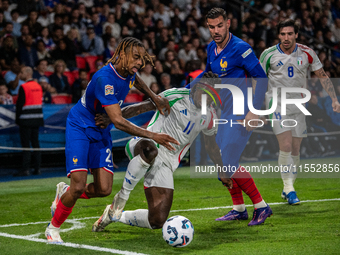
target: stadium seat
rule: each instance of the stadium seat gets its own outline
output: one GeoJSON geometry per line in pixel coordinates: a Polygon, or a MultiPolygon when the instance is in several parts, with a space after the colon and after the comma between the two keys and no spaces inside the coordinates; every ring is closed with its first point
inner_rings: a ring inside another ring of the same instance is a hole
{"type": "Polygon", "coordinates": [[[65,72],[64,71],[64,75],[67,77],[69,85],[72,86],[73,86],[73,84],[76,78],[74,73],[69,71],[65,72]]]}
{"type": "Polygon", "coordinates": [[[132,103],[139,102],[143,101],[143,95],[140,95],[136,93],[129,93],[126,97],[124,103],[132,103]]]}
{"type": "Polygon", "coordinates": [[[90,74],[91,72],[95,72],[97,68],[96,67],[96,62],[98,58],[97,56],[87,56],[85,58],[87,64],[88,64],[90,71],[89,69],[90,74]]]}
{"type": "Polygon", "coordinates": [[[80,69],[86,69],[86,62],[85,58],[80,56],[76,56],[76,60],[77,68],[80,69]]]}
{"type": "Polygon", "coordinates": [[[72,95],[63,94],[59,94],[57,95],[52,95],[52,104],[71,104],[72,102],[72,95]]]}
{"type": "Polygon", "coordinates": [[[47,71],[43,74],[48,77],[54,73],[50,71],[47,71]]]}
{"type": "Polygon", "coordinates": [[[18,95],[14,95],[12,96],[13,100],[13,104],[16,104],[18,97],[18,95]]]}

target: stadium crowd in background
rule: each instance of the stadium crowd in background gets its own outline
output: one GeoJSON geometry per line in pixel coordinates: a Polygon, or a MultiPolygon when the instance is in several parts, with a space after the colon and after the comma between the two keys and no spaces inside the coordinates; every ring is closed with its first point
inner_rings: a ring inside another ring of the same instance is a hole
{"type": "MultiPolygon", "coordinates": [[[[250,44],[259,59],[264,49],[279,43],[275,28],[278,22],[287,18],[292,18],[300,23],[300,33],[297,41],[310,47],[315,51],[323,65],[326,73],[330,78],[340,78],[340,0],[308,0],[302,1],[280,0],[254,1],[190,0],[183,1],[145,0],[132,1],[124,0],[78,0],[70,1],[62,0],[48,1],[0,0],[0,80],[4,79],[14,103],[22,81],[18,79],[20,65],[34,67],[34,78],[38,81],[42,76],[46,76],[48,82],[43,89],[52,95],[52,99],[44,103],[53,102],[53,96],[60,94],[68,94],[71,102],[76,102],[84,92],[84,82],[91,80],[91,75],[111,57],[120,41],[125,37],[132,36],[141,40],[150,54],[154,56],[155,69],[147,65],[139,74],[157,92],[174,87],[183,87],[190,79],[189,74],[197,70],[197,60],[201,63],[200,69],[204,70],[206,59],[206,47],[211,40],[205,17],[206,13],[213,7],[220,7],[226,10],[231,21],[230,32],[250,44]],[[87,70],[87,77],[84,76],[83,69],[87,70]]],[[[317,94],[321,103],[326,94],[319,82],[309,82],[309,89],[317,94]]],[[[143,96],[136,90],[132,90],[126,100],[130,102],[143,101],[143,96]]],[[[340,84],[334,83],[337,94],[340,95],[340,84]]]]}

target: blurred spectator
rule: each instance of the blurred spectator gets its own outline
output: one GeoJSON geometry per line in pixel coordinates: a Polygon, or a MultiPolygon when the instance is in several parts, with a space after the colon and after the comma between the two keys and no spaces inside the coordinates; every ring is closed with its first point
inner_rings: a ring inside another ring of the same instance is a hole
{"type": "Polygon", "coordinates": [[[51,86],[47,77],[43,76],[39,79],[39,83],[42,88],[43,92],[43,104],[51,104],[52,102],[52,97],[50,92],[51,86]]]}
{"type": "Polygon", "coordinates": [[[17,38],[18,44],[19,49],[23,47],[25,47],[25,42],[26,36],[30,34],[30,31],[28,25],[22,25],[21,28],[21,36],[17,38]]]}
{"type": "Polygon", "coordinates": [[[50,62],[51,60],[51,56],[49,52],[46,48],[45,44],[43,40],[38,40],[36,43],[38,60],[40,60],[44,59],[50,62]]]}
{"type": "Polygon", "coordinates": [[[104,23],[103,27],[103,31],[105,31],[106,27],[109,26],[111,27],[111,35],[117,39],[119,39],[121,31],[121,26],[117,23],[116,23],[115,19],[115,15],[114,13],[110,13],[108,17],[106,22],[104,23]]]}
{"type": "Polygon", "coordinates": [[[169,89],[173,87],[171,84],[171,78],[169,74],[167,73],[163,73],[162,75],[161,73],[160,79],[161,81],[160,86],[162,91],[169,89]]]}
{"type": "Polygon", "coordinates": [[[57,47],[50,53],[53,60],[59,60],[57,59],[63,60],[66,64],[67,68],[71,70],[72,71],[76,69],[76,57],[75,53],[67,44],[65,39],[61,39],[57,44],[57,47]]]}
{"type": "Polygon", "coordinates": [[[41,13],[40,14],[37,20],[37,22],[41,24],[42,27],[48,27],[50,25],[51,21],[49,13],[48,14],[47,10],[43,10],[39,12],[41,13]]]}
{"type": "Polygon", "coordinates": [[[13,36],[9,35],[6,35],[4,38],[2,45],[2,46],[0,49],[0,63],[3,71],[4,70],[9,70],[10,68],[10,64],[13,59],[18,57],[18,50],[14,45],[13,36]]]}
{"type": "Polygon", "coordinates": [[[36,11],[37,9],[37,1],[35,0],[16,0],[17,6],[17,8],[19,12],[20,16],[26,16],[32,11],[36,11]]]}
{"type": "Polygon", "coordinates": [[[81,37],[79,31],[76,27],[72,27],[67,33],[66,41],[69,48],[74,54],[79,55],[82,53],[81,37]]]}
{"type": "Polygon", "coordinates": [[[9,71],[7,71],[4,77],[5,80],[9,88],[9,91],[11,95],[17,95],[20,87],[24,82],[23,80],[20,80],[18,74],[20,73],[21,67],[19,62],[17,58],[14,58],[11,62],[11,67],[9,71]]]}
{"type": "Polygon", "coordinates": [[[180,68],[180,67],[179,63],[177,59],[173,59],[175,60],[172,60],[171,65],[170,75],[171,77],[171,84],[175,87],[179,88],[184,86],[185,84],[185,78],[186,78],[183,72],[180,68]]]}
{"type": "Polygon", "coordinates": [[[50,36],[49,29],[46,27],[42,27],[40,34],[37,38],[37,40],[42,40],[44,43],[47,50],[48,51],[49,51],[54,49],[56,45],[55,44],[50,36]]]}
{"type": "Polygon", "coordinates": [[[104,51],[104,47],[102,39],[95,34],[93,25],[88,25],[86,34],[83,36],[82,40],[82,44],[84,52],[83,54],[86,55],[91,55],[98,56],[102,55],[104,51]]]}
{"type": "Polygon", "coordinates": [[[55,88],[58,94],[59,93],[69,93],[70,85],[69,85],[67,77],[64,74],[66,67],[66,65],[64,61],[62,60],[56,60],[54,64],[54,72],[49,78],[51,86],[55,88]]]}
{"type": "Polygon", "coordinates": [[[38,60],[37,50],[34,44],[33,37],[33,36],[29,34],[27,35],[26,36],[24,42],[24,47],[20,48],[19,53],[19,57],[20,61],[23,65],[28,66],[32,68],[34,68],[38,60]]]}
{"type": "Polygon", "coordinates": [[[105,28],[104,32],[101,37],[103,41],[104,47],[105,48],[106,48],[109,41],[112,36],[111,33],[112,35],[111,30],[113,29],[109,26],[105,26],[107,27],[105,28]]]}
{"type": "Polygon", "coordinates": [[[156,60],[155,59],[154,64],[155,65],[153,70],[152,72],[152,76],[153,74],[156,78],[158,84],[160,84],[161,76],[161,75],[164,71],[163,70],[163,66],[160,60],[156,60]]]}
{"type": "Polygon", "coordinates": [[[205,49],[201,48],[200,47],[197,51],[197,56],[200,61],[204,63],[206,63],[207,59],[207,54],[205,49]]]}
{"type": "Polygon", "coordinates": [[[90,79],[91,81],[92,77],[95,73],[96,72],[104,66],[104,64],[101,58],[98,58],[95,62],[95,70],[91,73],[90,74],[90,79]]]}
{"type": "Polygon", "coordinates": [[[107,46],[105,49],[104,54],[104,61],[106,61],[112,57],[117,47],[117,43],[115,38],[113,37],[111,37],[107,46]]]}
{"type": "Polygon", "coordinates": [[[340,41],[340,18],[336,18],[335,21],[335,23],[331,30],[334,36],[336,44],[337,43],[339,43],[340,41]]]}
{"type": "Polygon", "coordinates": [[[312,74],[310,79],[308,79],[308,89],[312,92],[310,93],[315,93],[317,96],[321,96],[322,94],[323,88],[320,82],[320,81],[317,76],[314,73],[312,74]]]}
{"type": "Polygon", "coordinates": [[[21,24],[24,25],[28,25],[30,30],[30,32],[34,37],[35,39],[38,36],[42,28],[41,24],[37,22],[38,16],[38,12],[35,10],[31,10],[28,15],[28,18],[21,24]]]}
{"type": "Polygon", "coordinates": [[[18,10],[16,9],[15,9],[11,11],[11,21],[13,25],[13,35],[17,37],[20,37],[21,35],[21,25],[22,27],[21,23],[18,22],[19,14],[18,10]]]}
{"type": "Polygon", "coordinates": [[[186,29],[186,34],[190,37],[199,35],[199,32],[197,24],[195,20],[192,16],[189,15],[186,20],[185,22],[187,30],[186,29]]]}
{"type": "MultiPolygon", "coordinates": [[[[201,41],[201,43],[205,45],[205,44],[209,44],[208,43],[211,39],[210,32],[208,26],[208,25],[205,19],[201,19],[203,20],[199,23],[201,24],[198,29],[200,35],[201,41]]],[[[232,27],[229,28],[232,29],[232,27]]],[[[236,20],[237,22],[237,19],[236,20]]]]}
{"type": "Polygon", "coordinates": [[[10,7],[9,2],[9,0],[2,0],[2,3],[1,8],[3,11],[5,20],[7,21],[11,21],[11,15],[9,5],[10,7]]]}
{"type": "Polygon", "coordinates": [[[198,58],[195,50],[192,49],[192,42],[190,41],[188,41],[184,47],[184,48],[179,51],[178,54],[179,59],[180,63],[182,69],[184,69],[185,65],[187,61],[199,59],[198,58]]]}
{"type": "Polygon", "coordinates": [[[89,24],[92,24],[94,29],[95,34],[99,36],[101,36],[103,32],[103,26],[101,22],[101,19],[99,14],[95,12],[93,12],[91,16],[91,23],[89,24]]]}
{"type": "Polygon", "coordinates": [[[281,8],[280,7],[278,4],[279,1],[277,0],[271,0],[270,3],[265,4],[263,10],[270,19],[276,19],[281,8]]]}
{"type": "Polygon", "coordinates": [[[155,76],[151,74],[153,70],[153,67],[150,62],[146,63],[144,68],[141,70],[140,77],[145,83],[148,87],[150,87],[152,83],[157,82],[156,78],[155,76]]]}
{"type": "MultiPolygon", "coordinates": [[[[160,88],[160,87],[157,82],[153,82],[152,84],[151,82],[150,89],[151,90],[156,94],[160,94],[158,93],[162,92],[160,88]]],[[[145,100],[149,98],[147,95],[144,95],[143,100],[145,100]]]]}
{"type": "MultiPolygon", "coordinates": [[[[146,15],[145,15],[140,19],[142,19],[140,23],[137,26],[135,31],[135,35],[137,38],[141,38],[149,31],[150,27],[150,17],[149,17],[146,15]]],[[[143,1],[145,0],[141,0],[139,1],[143,1]]]]}
{"type": "Polygon", "coordinates": [[[5,25],[6,21],[4,17],[4,14],[1,8],[0,10],[0,31],[3,30],[3,29],[5,25]]]}
{"type": "Polygon", "coordinates": [[[162,48],[158,55],[158,59],[162,61],[166,60],[165,59],[165,53],[170,50],[171,51],[176,55],[175,50],[175,45],[176,47],[175,41],[171,40],[170,41],[169,39],[167,43],[165,48],[164,46],[163,50],[162,48]]]}
{"type": "Polygon", "coordinates": [[[172,62],[175,58],[175,52],[171,50],[167,50],[169,51],[166,51],[165,56],[165,60],[163,64],[163,66],[164,72],[169,73],[170,73],[171,68],[171,64],[172,62]]]}
{"type": "MultiPolygon", "coordinates": [[[[234,35],[238,37],[241,37],[241,26],[240,26],[237,18],[232,18],[231,20],[230,27],[229,31],[234,35]]],[[[207,39],[210,39],[210,33],[209,34],[209,38],[207,39]]],[[[207,31],[209,32],[209,30],[207,31]]]]}
{"type": "Polygon", "coordinates": [[[48,65],[48,61],[46,59],[42,59],[40,60],[39,60],[35,69],[33,72],[33,79],[34,79],[38,82],[41,77],[44,77],[47,70],[48,65]]]}
{"type": "Polygon", "coordinates": [[[13,104],[13,99],[11,95],[7,93],[8,91],[8,89],[5,83],[1,80],[0,81],[0,105],[9,105],[13,104]]]}
{"type": "Polygon", "coordinates": [[[153,18],[156,20],[161,19],[163,21],[163,25],[166,27],[169,27],[171,25],[171,21],[169,12],[165,10],[165,7],[163,3],[159,4],[156,12],[154,13],[153,18]]]}
{"type": "Polygon", "coordinates": [[[77,103],[81,97],[82,97],[85,92],[87,86],[89,82],[87,78],[87,71],[84,69],[80,69],[79,72],[79,77],[74,83],[72,87],[72,103],[77,103]]]}

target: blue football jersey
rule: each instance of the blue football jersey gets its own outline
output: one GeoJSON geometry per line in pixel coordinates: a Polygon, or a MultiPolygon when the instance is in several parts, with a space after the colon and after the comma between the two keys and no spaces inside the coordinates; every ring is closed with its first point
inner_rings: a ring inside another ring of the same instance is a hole
{"type": "MultiPolygon", "coordinates": [[[[129,91],[133,87],[135,80],[135,74],[124,77],[120,75],[111,63],[108,65],[103,67],[93,75],[92,79],[89,83],[83,96],[71,110],[68,117],[71,121],[83,127],[96,127],[94,118],[97,113],[106,113],[104,107],[110,105],[117,104],[121,105],[124,101],[129,91]]],[[[109,128],[113,128],[111,124],[109,128]]]]}
{"type": "MultiPolygon", "coordinates": [[[[207,63],[205,72],[211,71],[214,73],[218,74],[224,84],[229,84],[237,86],[242,90],[244,97],[244,114],[235,116],[233,113],[233,98],[229,89],[221,89],[219,94],[222,101],[222,108],[221,106],[222,113],[221,118],[226,119],[243,119],[249,110],[247,102],[247,88],[252,86],[251,81],[246,79],[248,77],[265,78],[266,76],[260,65],[259,61],[252,49],[250,45],[237,37],[229,33],[229,39],[224,48],[217,54],[217,47],[215,41],[212,41],[207,47],[207,63]]],[[[263,93],[264,94],[267,88],[265,86],[263,93]]],[[[203,73],[198,77],[199,78],[203,77],[203,73]]]]}

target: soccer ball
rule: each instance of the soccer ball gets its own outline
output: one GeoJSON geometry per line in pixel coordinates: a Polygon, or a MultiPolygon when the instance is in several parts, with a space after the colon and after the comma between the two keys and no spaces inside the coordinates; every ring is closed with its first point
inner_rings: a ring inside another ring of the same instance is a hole
{"type": "Polygon", "coordinates": [[[163,239],[171,246],[176,247],[184,247],[188,245],[193,239],[194,232],[194,228],[190,220],[182,216],[178,215],[170,218],[164,223],[162,230],[163,239]]]}

